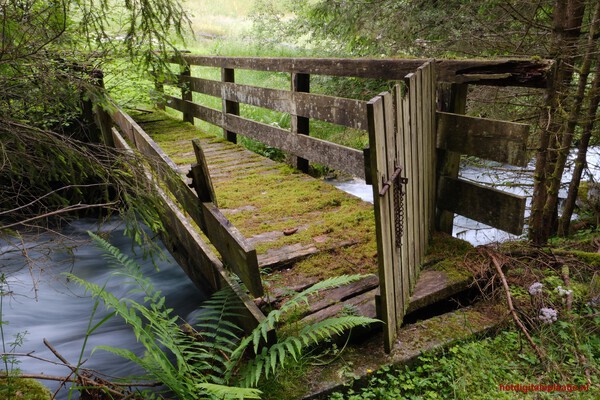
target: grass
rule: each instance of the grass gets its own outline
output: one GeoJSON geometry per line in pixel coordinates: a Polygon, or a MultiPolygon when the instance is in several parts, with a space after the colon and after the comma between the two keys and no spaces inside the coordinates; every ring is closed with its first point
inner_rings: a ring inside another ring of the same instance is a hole
{"type": "MultiPolygon", "coordinates": [[[[564,366],[559,370],[546,370],[537,360],[532,351],[524,347],[519,333],[513,330],[506,330],[493,337],[463,342],[442,351],[425,353],[414,365],[401,367],[387,367],[373,374],[364,388],[331,395],[330,400],[389,399],[510,399],[518,398],[547,399],[555,398],[586,399],[596,398],[600,393],[594,384],[588,385],[584,368],[573,363],[564,366]],[[560,391],[548,392],[528,390],[530,385],[581,385],[583,391],[560,391]],[[521,385],[521,391],[503,390],[501,385],[507,386],[512,385],[521,385]]],[[[596,336],[585,343],[596,355],[596,362],[600,349],[600,342],[596,336]]],[[[553,356],[562,357],[572,349],[556,347],[551,348],[553,356]]],[[[555,336],[565,332],[562,327],[557,326],[550,332],[543,332],[547,336],[555,336]]],[[[597,382],[599,372],[595,371],[591,381],[597,382]]]]}
{"type": "MultiPolygon", "coordinates": [[[[518,329],[507,327],[487,338],[476,338],[456,344],[446,349],[425,353],[411,366],[386,367],[370,376],[362,386],[332,395],[331,400],[386,399],[505,399],[521,398],[536,399],[590,399],[600,397],[600,314],[600,279],[597,266],[581,257],[581,253],[596,254],[598,231],[589,229],[566,239],[554,239],[551,246],[541,251],[521,242],[502,245],[501,251],[505,254],[504,273],[509,284],[515,308],[544,357],[539,358],[518,329]],[[543,309],[557,310],[557,321],[545,322],[540,318],[543,309]],[[529,289],[535,281],[543,285],[540,293],[531,295],[529,289]],[[545,388],[533,387],[528,385],[545,385],[545,388]],[[570,296],[563,290],[571,290],[570,296]]],[[[485,268],[489,261],[466,246],[437,239],[430,261],[442,256],[479,268],[485,268]]],[[[503,290],[490,283],[484,292],[486,300],[507,313],[503,290]]],[[[507,314],[507,322],[513,322],[507,314]]]]}

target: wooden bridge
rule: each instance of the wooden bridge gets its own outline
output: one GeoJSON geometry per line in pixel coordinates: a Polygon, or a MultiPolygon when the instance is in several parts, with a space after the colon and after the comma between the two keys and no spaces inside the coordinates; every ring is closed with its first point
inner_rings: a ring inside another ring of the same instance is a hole
{"type": "Polygon", "coordinates": [[[110,114],[100,110],[98,116],[105,142],[125,149],[136,149],[148,158],[148,177],[164,204],[165,243],[193,281],[216,289],[226,285],[234,287],[247,308],[246,328],[251,329],[263,316],[260,306],[282,302],[291,291],[302,290],[324,277],[346,273],[375,273],[354,285],[330,291],[311,304],[304,316],[307,321],[324,318],[347,309],[384,320],[385,349],[391,350],[405,314],[435,302],[442,296],[462,291],[471,282],[467,273],[420,269],[435,231],[450,232],[455,212],[513,233],[522,232],[525,199],[458,179],[460,154],[465,154],[516,165],[525,165],[528,159],[525,146],[529,129],[527,125],[464,116],[468,85],[544,87],[551,64],[521,60],[478,61],[375,59],[284,59],[205,57],[189,55],[171,61],[182,66],[177,81],[156,81],[156,89],[164,93],[179,87],[180,95],[164,95],[158,109],[170,108],[181,112],[179,119],[160,110],[128,114],[118,109],[110,114]],[[365,101],[310,93],[310,79],[315,75],[384,79],[395,82],[392,90],[365,101]],[[364,179],[373,185],[374,205],[368,204],[304,173],[311,161],[364,179]],[[369,148],[360,151],[309,136],[311,118],[368,132],[369,148]],[[235,83],[236,70],[255,70],[290,74],[290,90],[257,87],[235,83]],[[240,114],[240,103],[291,114],[290,130],[252,120],[240,114]],[[294,169],[251,152],[234,143],[240,134],[289,153],[294,169]],[[192,126],[198,118],[223,129],[223,137],[211,136],[192,126]],[[223,106],[219,110],[200,104],[194,93],[220,98],[223,106]],[[197,67],[220,69],[221,81],[194,76],[197,67]],[[245,285],[240,287],[231,272],[245,285]]]}

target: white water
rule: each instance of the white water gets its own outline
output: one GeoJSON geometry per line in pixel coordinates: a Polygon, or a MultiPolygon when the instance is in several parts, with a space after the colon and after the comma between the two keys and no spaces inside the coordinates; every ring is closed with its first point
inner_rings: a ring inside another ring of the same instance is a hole
{"type": "MultiPolygon", "coordinates": [[[[131,287],[123,286],[123,279],[112,276],[114,268],[107,266],[100,250],[90,242],[86,230],[98,231],[99,227],[93,220],[78,220],[58,234],[44,234],[40,236],[25,238],[26,258],[23,253],[23,244],[20,240],[0,241],[0,259],[1,271],[6,277],[7,282],[2,291],[10,293],[2,296],[2,317],[6,347],[19,334],[24,334],[24,342],[14,350],[18,353],[32,353],[43,358],[58,361],[43,344],[44,337],[72,364],[77,363],[95,301],[77,284],[67,281],[64,272],[70,272],[77,276],[101,285],[106,284],[106,289],[118,297],[125,296],[131,287]]],[[[134,256],[142,266],[145,276],[150,277],[156,289],[161,290],[167,299],[167,306],[174,308],[185,320],[207,296],[194,286],[164,248],[166,260],[156,260],[156,268],[149,259],[143,259],[141,254],[133,255],[131,240],[123,235],[123,227],[116,222],[100,227],[101,232],[110,232],[110,242],[126,254],[134,256]]],[[[117,317],[113,317],[90,336],[84,352],[85,367],[95,369],[114,376],[128,376],[142,371],[123,359],[101,350],[91,353],[96,345],[106,345],[130,349],[139,355],[143,354],[143,348],[136,340],[130,329],[117,317]]],[[[67,368],[26,357],[19,357],[18,368],[27,373],[66,376],[69,372],[67,368]]],[[[93,318],[95,324],[108,314],[106,308],[101,304],[93,318]]],[[[54,390],[57,386],[57,382],[43,381],[54,390]]],[[[67,391],[62,389],[59,399],[67,399],[67,391]]]]}
{"type": "MultiPolygon", "coordinates": [[[[460,169],[460,176],[465,179],[496,187],[500,190],[527,197],[526,218],[528,214],[533,188],[532,172],[534,168],[533,160],[525,169],[497,164],[493,164],[494,168],[468,166],[460,169]]],[[[455,215],[454,221],[453,236],[463,239],[475,245],[480,245],[495,242],[500,242],[520,237],[497,229],[459,215],[455,215]]],[[[365,184],[365,180],[354,179],[346,181],[331,181],[331,183],[340,189],[371,203],[373,203],[372,187],[365,184]]],[[[583,180],[589,180],[592,175],[595,182],[600,181],[600,146],[589,149],[587,157],[588,170],[583,180]]],[[[568,184],[572,178],[572,168],[568,168],[563,175],[563,184],[568,184]]],[[[559,197],[566,198],[567,190],[564,186],[559,193],[559,197]]],[[[574,160],[574,155],[570,157],[570,161],[574,160]]]]}

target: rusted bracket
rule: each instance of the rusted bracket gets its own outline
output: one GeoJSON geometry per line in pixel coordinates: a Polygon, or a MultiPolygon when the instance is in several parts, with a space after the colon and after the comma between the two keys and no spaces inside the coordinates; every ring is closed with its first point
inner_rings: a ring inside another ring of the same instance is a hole
{"type": "MultiPolygon", "coordinates": [[[[382,197],[386,194],[389,189],[394,181],[398,178],[403,169],[401,168],[403,167],[396,167],[396,168],[394,172],[388,181],[383,183],[381,190],[379,192],[379,196],[382,197]]],[[[399,183],[404,184],[408,183],[408,179],[406,178],[399,178],[399,183]]]]}

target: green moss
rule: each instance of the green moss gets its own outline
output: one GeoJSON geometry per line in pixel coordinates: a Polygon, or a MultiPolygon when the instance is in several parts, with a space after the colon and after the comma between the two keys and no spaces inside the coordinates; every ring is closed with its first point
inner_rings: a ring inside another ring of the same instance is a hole
{"type": "Polygon", "coordinates": [[[32,379],[10,378],[0,379],[0,398],[8,400],[47,400],[52,397],[50,391],[43,385],[37,381],[32,379]]]}
{"type": "MultiPolygon", "coordinates": [[[[288,229],[299,228],[294,235],[274,235],[277,239],[256,243],[256,251],[260,254],[289,245],[313,246],[326,252],[300,262],[294,269],[303,275],[326,277],[347,273],[376,271],[376,255],[375,224],[372,206],[322,181],[306,176],[290,166],[265,164],[249,173],[240,168],[239,173],[228,179],[213,182],[219,206],[230,221],[247,238],[270,232],[282,232],[288,229]],[[331,249],[341,243],[351,247],[351,252],[343,248],[331,249]]],[[[207,143],[220,143],[223,149],[239,147],[220,138],[204,134],[197,128],[172,118],[161,111],[136,117],[142,126],[177,164],[187,164],[195,161],[191,139],[202,136],[207,143]]],[[[231,162],[232,157],[224,154],[211,159],[210,164],[218,169],[220,164],[231,162]]],[[[249,156],[248,162],[263,161],[262,156],[249,156]]]]}
{"type": "Polygon", "coordinates": [[[440,232],[434,232],[432,236],[432,240],[429,248],[429,252],[426,258],[426,262],[430,260],[451,258],[464,256],[474,248],[469,242],[454,237],[448,234],[440,232]]]}
{"type": "Polygon", "coordinates": [[[596,268],[600,267],[600,253],[595,253],[580,251],[576,251],[574,250],[569,252],[581,261],[591,266],[596,268]]]}

